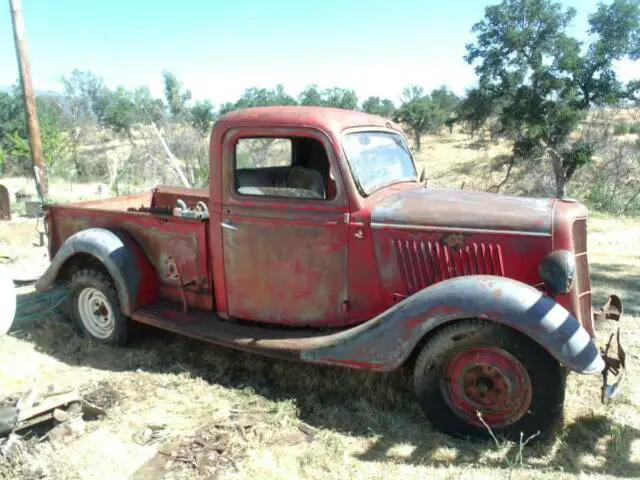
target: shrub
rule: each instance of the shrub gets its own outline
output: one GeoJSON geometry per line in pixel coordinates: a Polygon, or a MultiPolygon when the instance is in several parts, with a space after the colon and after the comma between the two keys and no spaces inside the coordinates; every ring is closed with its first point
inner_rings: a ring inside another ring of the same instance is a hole
{"type": "Polygon", "coordinates": [[[630,133],[631,126],[628,124],[623,122],[619,124],[617,124],[614,128],[614,135],[625,135],[630,133]]]}

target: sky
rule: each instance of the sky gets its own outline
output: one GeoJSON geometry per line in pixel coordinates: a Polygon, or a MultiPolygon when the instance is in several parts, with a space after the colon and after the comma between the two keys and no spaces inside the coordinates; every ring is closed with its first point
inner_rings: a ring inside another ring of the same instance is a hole
{"type": "MultiPolygon", "coordinates": [[[[465,45],[473,39],[471,27],[483,17],[485,7],[499,0],[326,0],[318,1],[250,0],[21,0],[34,85],[37,90],[61,90],[60,78],[76,68],[90,71],[101,77],[111,89],[121,84],[130,89],[146,84],[155,96],[162,96],[162,70],[169,69],[191,90],[195,100],[210,99],[216,105],[237,99],[245,88],[253,86],[272,88],[280,82],[290,94],[296,95],[307,85],[315,83],[321,88],[338,87],[355,89],[360,101],[371,95],[389,98],[397,103],[405,86],[418,83],[428,91],[444,84],[460,95],[475,81],[474,69],[464,62],[465,45]]],[[[0,87],[14,84],[18,77],[8,1],[0,0],[0,87]]],[[[564,4],[579,10],[571,33],[580,39],[585,37],[588,13],[595,11],[596,0],[563,0],[564,4]]],[[[619,78],[624,81],[640,76],[640,62],[627,62],[618,66],[619,78]]]]}

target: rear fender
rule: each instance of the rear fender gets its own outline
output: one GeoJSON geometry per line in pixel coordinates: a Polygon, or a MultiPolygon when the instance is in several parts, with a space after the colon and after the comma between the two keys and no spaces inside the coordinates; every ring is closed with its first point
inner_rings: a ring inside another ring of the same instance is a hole
{"type": "Polygon", "coordinates": [[[57,281],[61,270],[66,263],[81,254],[90,255],[99,261],[109,274],[119,295],[122,313],[129,317],[136,309],[157,301],[159,296],[157,277],[155,270],[140,246],[125,231],[115,231],[99,228],[91,228],[78,232],[67,238],[55,255],[46,271],[36,283],[36,290],[43,291],[48,289],[57,281]]]}
{"type": "Polygon", "coordinates": [[[384,371],[394,370],[402,365],[425,335],[434,329],[446,323],[469,318],[487,319],[510,327],[523,333],[541,345],[555,358],[571,370],[582,373],[593,374],[602,372],[604,364],[596,346],[587,332],[569,312],[550,297],[530,286],[508,278],[489,276],[465,276],[442,281],[411,296],[364,324],[336,335],[329,344],[302,352],[302,358],[307,361],[328,364],[335,364],[384,371]]]}

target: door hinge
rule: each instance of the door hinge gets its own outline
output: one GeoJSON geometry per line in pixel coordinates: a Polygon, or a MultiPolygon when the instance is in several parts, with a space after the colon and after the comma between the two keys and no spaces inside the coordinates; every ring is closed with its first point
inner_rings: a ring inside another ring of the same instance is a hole
{"type": "Polygon", "coordinates": [[[349,300],[344,300],[342,303],[341,308],[343,313],[347,312],[348,311],[350,307],[350,303],[349,300]]]}

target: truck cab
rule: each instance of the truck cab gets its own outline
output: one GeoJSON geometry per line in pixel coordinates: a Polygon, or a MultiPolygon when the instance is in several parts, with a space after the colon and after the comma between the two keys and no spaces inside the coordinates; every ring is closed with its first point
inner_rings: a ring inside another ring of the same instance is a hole
{"type": "Polygon", "coordinates": [[[221,173],[211,177],[210,194],[211,211],[220,212],[220,222],[210,222],[210,236],[221,240],[219,247],[212,250],[214,264],[225,268],[214,280],[218,312],[233,317],[268,323],[315,326],[342,326],[364,322],[402,299],[442,280],[465,275],[486,274],[512,278],[544,289],[538,267],[547,253],[561,248],[575,253],[577,287],[556,299],[577,317],[588,332],[593,333],[589,276],[586,252],[586,209],[577,203],[552,199],[531,199],[464,191],[427,189],[420,181],[407,141],[398,125],[378,117],[329,109],[277,108],[241,110],[222,117],[216,125],[211,138],[211,172],[221,173]]]}
{"type": "MultiPolygon", "coordinates": [[[[110,344],[126,343],[129,323],[138,321],[221,345],[297,360],[381,371],[394,370],[407,365],[414,369],[414,388],[428,418],[436,427],[455,435],[486,435],[485,423],[507,435],[551,426],[563,402],[565,373],[607,374],[625,360],[601,354],[596,347],[586,242],[587,210],[570,200],[525,198],[475,192],[427,188],[420,179],[408,144],[399,124],[365,113],[318,107],[263,107],[228,112],[215,123],[210,138],[209,189],[161,187],[140,195],[69,205],[52,205],[47,208],[51,265],[37,285],[43,291],[57,282],[69,282],[69,310],[81,333],[110,344]]],[[[614,295],[596,317],[618,320],[623,310],[620,299],[614,295]]],[[[608,399],[619,389],[604,382],[608,399]]]]}

